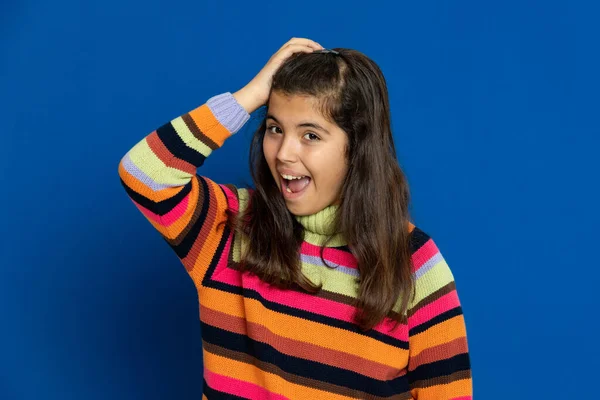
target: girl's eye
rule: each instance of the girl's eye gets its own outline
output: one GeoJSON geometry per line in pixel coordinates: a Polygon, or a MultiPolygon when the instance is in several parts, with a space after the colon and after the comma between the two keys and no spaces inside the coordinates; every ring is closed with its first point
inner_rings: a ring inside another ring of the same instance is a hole
{"type": "MultiPolygon", "coordinates": [[[[307,137],[308,135],[309,139],[308,140],[312,142],[320,141],[321,139],[319,136],[311,132],[304,134],[305,137],[307,137]]],[[[281,133],[281,131],[278,126],[272,125],[267,127],[267,131],[271,133],[281,133]],[[276,130],[275,132],[273,129],[274,127],[276,130]]]]}
{"type": "Polygon", "coordinates": [[[312,133],[308,133],[304,136],[311,135],[313,135],[311,136],[315,139],[309,139],[309,141],[317,141],[321,140],[316,134],[312,133]]]}
{"type": "Polygon", "coordinates": [[[272,125],[273,126],[270,126],[266,129],[271,133],[275,133],[277,132],[273,132],[272,129],[273,128],[280,129],[276,126],[272,125]]]}

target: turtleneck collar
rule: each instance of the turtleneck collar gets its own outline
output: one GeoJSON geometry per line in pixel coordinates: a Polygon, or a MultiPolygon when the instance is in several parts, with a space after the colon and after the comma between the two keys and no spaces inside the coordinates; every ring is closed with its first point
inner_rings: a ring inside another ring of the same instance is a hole
{"type": "Polygon", "coordinates": [[[338,247],[346,244],[345,240],[341,234],[341,233],[335,231],[334,222],[335,215],[339,207],[338,205],[330,205],[312,215],[301,216],[295,215],[296,220],[305,228],[305,240],[310,243],[316,245],[322,245],[328,237],[333,235],[333,239],[327,244],[327,247],[338,247]]]}

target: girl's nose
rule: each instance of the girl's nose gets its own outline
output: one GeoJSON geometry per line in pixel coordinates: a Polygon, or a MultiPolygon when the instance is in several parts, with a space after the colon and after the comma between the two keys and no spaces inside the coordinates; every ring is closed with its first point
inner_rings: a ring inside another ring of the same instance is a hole
{"type": "Polygon", "coordinates": [[[284,138],[281,143],[280,147],[277,154],[277,160],[283,163],[292,163],[296,161],[298,152],[297,145],[296,141],[291,138],[284,138]]]}

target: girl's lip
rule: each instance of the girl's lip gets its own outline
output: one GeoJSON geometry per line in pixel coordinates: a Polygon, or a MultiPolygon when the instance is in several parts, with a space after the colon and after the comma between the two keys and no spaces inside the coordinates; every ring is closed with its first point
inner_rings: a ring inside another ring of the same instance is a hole
{"type": "MultiPolygon", "coordinates": [[[[292,193],[287,192],[284,178],[280,176],[280,186],[282,194],[286,199],[294,199],[300,197],[307,189],[310,184],[310,180],[307,186],[301,191],[300,192],[292,193]]],[[[312,181],[312,179],[308,178],[312,181]]]]}
{"type": "Polygon", "coordinates": [[[286,169],[280,169],[276,171],[281,175],[282,174],[296,176],[305,176],[310,177],[309,175],[298,173],[297,172],[286,169]]]}

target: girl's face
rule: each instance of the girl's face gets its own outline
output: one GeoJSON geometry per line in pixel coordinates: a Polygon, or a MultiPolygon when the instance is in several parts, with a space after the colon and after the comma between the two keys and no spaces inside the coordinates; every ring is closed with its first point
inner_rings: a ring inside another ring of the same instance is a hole
{"type": "Polygon", "coordinates": [[[290,212],[295,215],[311,215],[332,204],[339,204],[341,187],[348,168],[345,151],[348,141],[346,133],[335,124],[326,120],[315,107],[317,103],[314,97],[295,95],[289,96],[273,91],[270,96],[266,123],[267,128],[263,141],[263,152],[270,169],[290,212]],[[281,174],[306,177],[291,183],[283,178],[281,174]]]}

